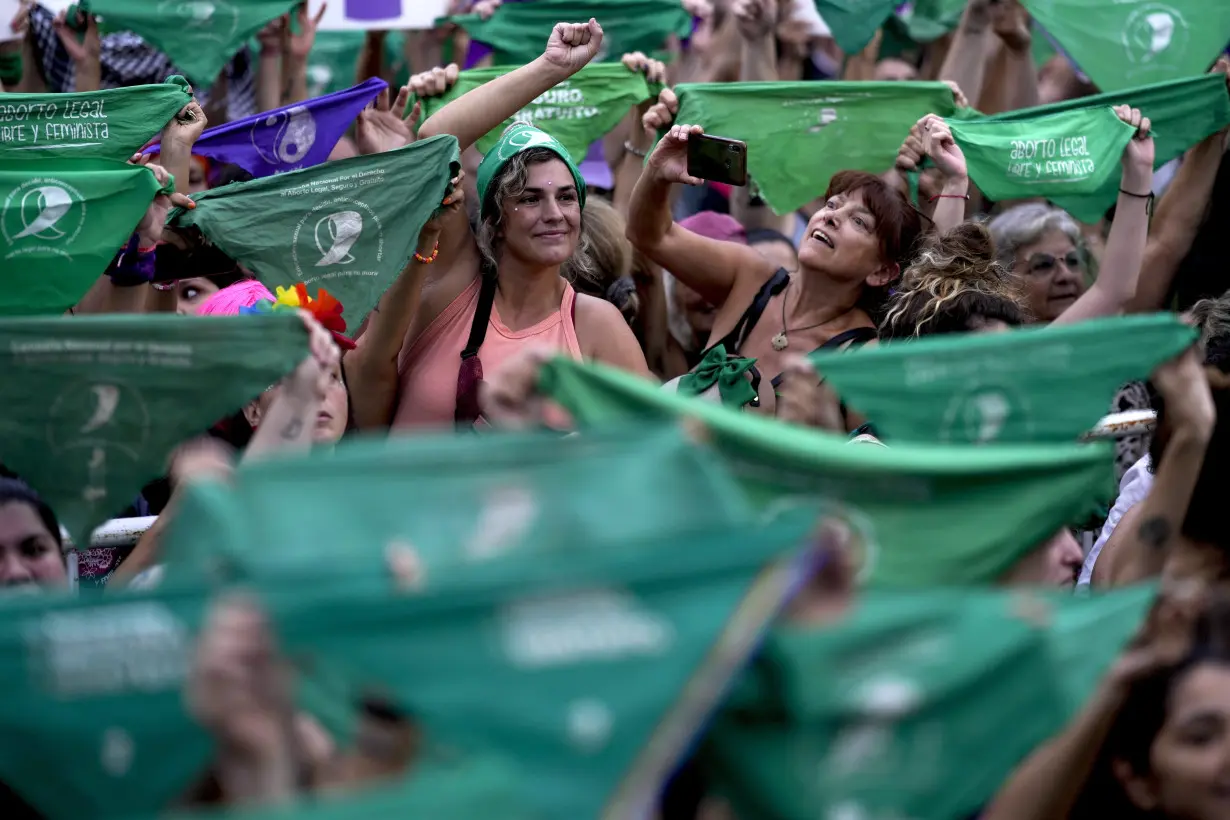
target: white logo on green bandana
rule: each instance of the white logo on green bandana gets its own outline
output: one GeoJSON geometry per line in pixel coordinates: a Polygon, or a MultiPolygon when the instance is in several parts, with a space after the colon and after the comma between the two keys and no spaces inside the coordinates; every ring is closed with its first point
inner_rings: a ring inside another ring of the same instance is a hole
{"type": "Polygon", "coordinates": [[[532,128],[525,128],[511,135],[505,144],[507,150],[501,152],[501,159],[508,159],[516,154],[534,147],[548,147],[554,150],[558,150],[559,144],[552,136],[540,130],[532,128]]]}
{"type": "MultiPolygon", "coordinates": [[[[375,277],[380,275],[380,265],[384,260],[384,226],[380,215],[367,203],[345,196],[332,196],[324,198],[302,215],[291,237],[291,260],[296,276],[307,286],[319,281],[327,287],[328,280],[358,276],[375,277]]],[[[358,188],[362,185],[383,183],[382,174],[369,175],[342,176],[316,181],[305,187],[304,194],[358,188]]]]}
{"type": "Polygon", "coordinates": [[[303,106],[297,106],[284,112],[271,115],[253,125],[251,133],[251,142],[258,155],[266,162],[273,165],[284,164],[294,164],[303,160],[314,145],[317,137],[317,125],[311,113],[303,106]],[[260,137],[269,131],[273,131],[272,152],[267,149],[267,141],[263,144],[260,137]]]}
{"type": "Polygon", "coordinates": [[[226,44],[234,37],[238,29],[239,18],[238,11],[228,0],[165,0],[159,6],[158,12],[172,19],[171,25],[179,25],[191,39],[212,41],[221,45],[226,44]]]}
{"type": "Polygon", "coordinates": [[[1006,387],[997,385],[981,385],[956,396],[946,412],[943,427],[943,440],[981,444],[991,443],[997,440],[1010,420],[1022,419],[1027,429],[1033,428],[1027,401],[1006,387]]]}
{"type": "Polygon", "coordinates": [[[1167,52],[1181,53],[1186,47],[1188,36],[1188,26],[1180,12],[1169,6],[1157,3],[1149,3],[1131,12],[1127,20],[1122,35],[1122,41],[1130,61],[1137,64],[1150,64],[1167,52]]]}
{"type": "Polygon", "coordinates": [[[113,418],[119,403],[120,391],[118,385],[100,384],[91,388],[95,398],[95,406],[92,416],[79,430],[79,434],[88,434],[108,424],[113,418]]]}
{"type": "Polygon", "coordinates": [[[354,211],[341,211],[320,219],[316,224],[315,231],[316,245],[322,256],[316,267],[352,263],[356,260],[349,252],[361,236],[363,225],[362,215],[354,211]],[[326,237],[329,244],[325,244],[326,237]]]}
{"type": "Polygon", "coordinates": [[[26,182],[10,192],[3,202],[3,209],[0,215],[0,227],[11,250],[4,258],[10,258],[22,254],[48,251],[67,255],[63,250],[51,247],[72,244],[84,224],[86,213],[84,198],[77,189],[67,183],[57,179],[37,178],[26,182]],[[34,245],[28,240],[41,240],[41,244],[34,245]],[[73,216],[74,206],[80,206],[73,216]]]}
{"type": "Polygon", "coordinates": [[[838,114],[836,108],[822,108],[818,113],[817,117],[818,121],[817,124],[809,128],[809,133],[817,133],[838,119],[838,114]]]}
{"type": "Polygon", "coordinates": [[[123,729],[114,727],[106,730],[103,735],[100,756],[101,768],[113,777],[121,777],[127,774],[131,768],[135,752],[135,744],[130,734],[123,729]]]}

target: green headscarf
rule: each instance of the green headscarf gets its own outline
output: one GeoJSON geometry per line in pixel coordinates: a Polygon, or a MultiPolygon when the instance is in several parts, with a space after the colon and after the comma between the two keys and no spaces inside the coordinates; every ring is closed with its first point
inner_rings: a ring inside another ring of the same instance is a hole
{"type": "Polygon", "coordinates": [[[585,182],[570,153],[558,140],[545,132],[525,122],[516,122],[505,131],[490,151],[486,153],[480,164],[477,175],[477,188],[481,205],[481,212],[484,217],[493,208],[498,207],[498,203],[488,201],[488,195],[493,181],[514,156],[532,148],[544,148],[556,154],[567,166],[575,182],[582,209],[585,205],[586,191],[585,182]]]}

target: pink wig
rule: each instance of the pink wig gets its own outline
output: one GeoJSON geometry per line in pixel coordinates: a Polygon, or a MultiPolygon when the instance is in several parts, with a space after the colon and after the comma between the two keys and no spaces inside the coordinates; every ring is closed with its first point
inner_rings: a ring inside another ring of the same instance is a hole
{"type": "Polygon", "coordinates": [[[243,308],[250,308],[262,301],[275,302],[275,296],[259,281],[252,279],[238,282],[224,288],[215,293],[197,308],[196,315],[205,316],[227,316],[238,315],[243,308]]]}

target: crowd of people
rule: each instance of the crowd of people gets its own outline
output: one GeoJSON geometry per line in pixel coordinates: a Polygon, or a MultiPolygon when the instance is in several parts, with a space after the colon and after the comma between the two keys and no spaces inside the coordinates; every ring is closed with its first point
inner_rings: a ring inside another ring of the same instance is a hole
{"type": "MultiPolygon", "coordinates": [[[[448,0],[431,29],[328,31],[317,0],[91,0],[66,9],[20,0],[0,52],[0,673],[11,708],[0,710],[0,798],[6,817],[299,816],[657,820],[1015,820],[1100,817],[1217,820],[1230,816],[1230,535],[1219,513],[1230,477],[1230,292],[1219,234],[1230,212],[1230,6],[1180,0],[448,0]],[[126,546],[98,538],[107,523],[143,522],[126,546]]],[[[379,0],[348,0],[352,19],[395,17],[379,0]]]]}

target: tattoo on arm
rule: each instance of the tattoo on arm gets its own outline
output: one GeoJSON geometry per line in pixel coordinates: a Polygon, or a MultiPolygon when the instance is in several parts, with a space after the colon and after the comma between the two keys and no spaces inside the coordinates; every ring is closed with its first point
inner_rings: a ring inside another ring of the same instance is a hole
{"type": "Polygon", "coordinates": [[[297,418],[290,421],[282,430],[280,435],[285,440],[293,440],[299,437],[304,427],[303,421],[297,418]]]}
{"type": "Polygon", "coordinates": [[[1161,549],[1170,540],[1172,532],[1171,524],[1163,517],[1153,517],[1142,522],[1138,530],[1138,536],[1146,545],[1154,549],[1161,549]]]}

